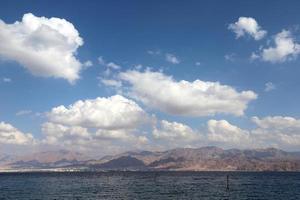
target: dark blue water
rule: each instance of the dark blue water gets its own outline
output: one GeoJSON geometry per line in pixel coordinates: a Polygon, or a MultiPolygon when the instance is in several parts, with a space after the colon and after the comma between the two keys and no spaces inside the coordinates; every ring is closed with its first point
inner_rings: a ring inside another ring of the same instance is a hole
{"type": "Polygon", "coordinates": [[[157,200],[174,199],[209,199],[215,200],[226,199],[247,200],[251,199],[270,200],[282,199],[287,200],[293,199],[300,200],[300,173],[263,173],[249,172],[245,173],[237,172],[231,172],[229,173],[221,172],[131,172],[87,173],[83,172],[81,173],[18,173],[0,174],[0,200],[5,199],[17,200],[24,199],[28,200],[47,199],[45,200],[62,199],[66,200],[81,199],[87,200],[92,199],[153,199],[157,200]],[[229,190],[226,189],[226,175],[229,174],[229,190]]]}

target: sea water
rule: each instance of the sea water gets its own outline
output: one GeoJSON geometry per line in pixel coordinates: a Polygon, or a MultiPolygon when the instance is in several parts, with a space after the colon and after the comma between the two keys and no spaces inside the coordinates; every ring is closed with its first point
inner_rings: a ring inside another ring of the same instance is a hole
{"type": "Polygon", "coordinates": [[[274,200],[278,199],[289,200],[300,200],[300,173],[294,172],[70,172],[72,173],[63,172],[61,173],[0,173],[0,200],[35,200],[42,199],[49,200],[60,199],[67,200],[80,199],[84,200],[95,199],[112,199],[116,200],[143,199],[167,200],[182,199],[218,200],[223,199],[246,200],[255,199],[274,200]],[[229,178],[227,189],[227,174],[229,178]]]}

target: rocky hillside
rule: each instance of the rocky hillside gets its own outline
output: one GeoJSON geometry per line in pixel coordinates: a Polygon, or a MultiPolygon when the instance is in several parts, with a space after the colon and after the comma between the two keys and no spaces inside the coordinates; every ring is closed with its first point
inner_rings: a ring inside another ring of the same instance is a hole
{"type": "Polygon", "coordinates": [[[106,156],[100,159],[90,160],[85,157],[81,154],[67,151],[48,152],[44,152],[19,158],[12,161],[6,157],[2,158],[10,169],[38,169],[75,168],[89,170],[167,170],[190,171],[271,171],[300,171],[300,152],[286,152],[275,148],[243,150],[237,149],[232,149],[226,150],[216,147],[203,147],[198,149],[186,148],[181,148],[160,152],[142,151],[128,152],[112,156],[106,156]]]}
{"type": "MultiPolygon", "coordinates": [[[[292,153],[273,148],[245,150],[233,149],[226,150],[215,147],[203,147],[198,149],[186,148],[175,149],[162,152],[150,152],[146,151],[136,152],[129,152],[112,157],[111,160],[106,162],[111,162],[125,156],[129,159],[134,158],[143,162],[148,170],[168,170],[191,171],[219,171],[230,170],[237,171],[235,170],[250,171],[300,171],[300,153],[292,153]]],[[[102,168],[100,164],[98,168],[102,168]]]]}
{"type": "Polygon", "coordinates": [[[86,163],[87,158],[82,154],[65,150],[61,150],[57,151],[48,151],[31,154],[23,156],[8,156],[0,158],[0,169],[41,169],[58,168],[79,165],[86,163]]]}

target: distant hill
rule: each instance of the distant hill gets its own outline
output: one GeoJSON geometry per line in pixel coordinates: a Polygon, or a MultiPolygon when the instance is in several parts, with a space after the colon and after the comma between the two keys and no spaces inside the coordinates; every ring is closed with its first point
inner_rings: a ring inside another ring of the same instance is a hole
{"type": "Polygon", "coordinates": [[[82,168],[86,170],[165,170],[188,171],[300,171],[300,152],[288,152],[278,149],[273,148],[259,149],[251,149],[247,150],[233,149],[225,150],[221,148],[212,147],[190,148],[179,148],[161,152],[141,151],[136,151],[126,152],[118,155],[110,156],[106,156],[97,160],[91,160],[87,159],[81,154],[67,151],[49,152],[44,152],[17,159],[10,163],[9,166],[12,169],[26,169],[73,168],[82,168]]]}
{"type": "Polygon", "coordinates": [[[116,158],[104,163],[100,164],[93,165],[91,166],[95,169],[99,169],[118,170],[125,170],[123,169],[132,170],[139,170],[145,169],[146,166],[143,161],[140,160],[136,158],[129,156],[122,156],[117,158],[116,158]]]}
{"type": "Polygon", "coordinates": [[[67,167],[76,165],[78,166],[86,162],[87,158],[82,154],[65,150],[59,150],[57,151],[48,151],[31,154],[23,156],[13,157],[15,158],[10,158],[9,163],[8,161],[0,163],[0,165],[3,164],[0,168],[17,169],[33,169],[56,168],[67,167]],[[82,161],[85,160],[84,162],[82,161]]]}

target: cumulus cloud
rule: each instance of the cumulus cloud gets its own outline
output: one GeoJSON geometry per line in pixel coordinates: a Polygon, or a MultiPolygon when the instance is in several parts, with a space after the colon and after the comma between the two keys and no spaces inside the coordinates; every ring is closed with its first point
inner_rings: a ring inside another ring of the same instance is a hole
{"type": "Polygon", "coordinates": [[[253,117],[252,120],[259,128],[268,129],[284,130],[288,130],[290,132],[294,132],[298,130],[300,130],[300,120],[292,117],[276,116],[269,116],[261,119],[257,117],[253,117]]]}
{"type": "Polygon", "coordinates": [[[162,150],[181,147],[198,147],[204,144],[205,137],[204,136],[200,131],[192,129],[192,128],[185,124],[177,122],[172,122],[165,120],[161,120],[153,128],[152,133],[152,146],[162,150]]]}
{"type": "Polygon", "coordinates": [[[29,133],[24,133],[14,127],[10,124],[4,122],[0,122],[0,143],[5,144],[24,145],[34,144],[34,139],[32,135],[29,133]]]}
{"type": "Polygon", "coordinates": [[[300,142],[300,120],[292,117],[274,116],[269,116],[264,118],[253,117],[252,120],[255,125],[255,127],[251,129],[243,129],[225,120],[216,120],[212,119],[208,121],[205,130],[199,130],[193,129],[187,125],[176,122],[170,122],[163,120],[160,123],[158,127],[154,127],[153,132],[153,137],[157,143],[164,145],[166,148],[170,148],[186,146],[196,147],[206,145],[216,145],[225,148],[240,148],[244,149],[251,148],[263,148],[272,147],[290,150],[299,150],[300,142]]]}
{"type": "Polygon", "coordinates": [[[267,31],[263,30],[258,24],[254,18],[248,17],[239,17],[238,21],[229,25],[228,28],[228,29],[232,31],[236,34],[236,38],[239,38],[246,35],[250,35],[252,37],[256,40],[259,40],[263,38],[267,33],[267,31]]]}
{"type": "Polygon", "coordinates": [[[146,105],[170,114],[188,116],[208,116],[220,113],[237,115],[238,116],[243,115],[250,101],[256,99],[257,95],[251,91],[244,91],[238,92],[232,87],[227,85],[223,85],[218,82],[208,82],[197,80],[191,82],[183,80],[179,81],[174,80],[173,78],[162,73],[149,71],[141,72],[132,70],[132,71],[123,72],[118,75],[120,79],[129,84],[129,95],[134,98],[142,102],[146,105]]]}
{"type": "Polygon", "coordinates": [[[174,64],[179,64],[180,62],[179,58],[172,54],[168,53],[165,55],[165,57],[166,61],[171,63],[174,64]]]}
{"type": "Polygon", "coordinates": [[[178,142],[183,141],[181,140],[187,141],[191,141],[196,139],[200,136],[197,133],[188,126],[184,124],[176,122],[171,122],[164,120],[163,119],[160,123],[160,127],[158,128],[154,128],[153,133],[153,135],[155,139],[170,140],[178,142]]]}
{"type": "Polygon", "coordinates": [[[273,147],[286,149],[291,150],[299,150],[300,140],[300,120],[292,117],[274,116],[269,116],[264,118],[252,117],[252,120],[256,126],[255,128],[247,130],[243,129],[231,124],[225,120],[209,120],[207,124],[208,131],[207,136],[208,142],[215,142],[219,145],[232,148],[232,147],[251,148],[260,148],[273,147]]]}
{"type": "Polygon", "coordinates": [[[268,92],[276,89],[276,86],[271,82],[267,82],[265,85],[265,91],[268,92]]]}
{"type": "Polygon", "coordinates": [[[129,131],[124,129],[114,130],[107,130],[99,129],[95,134],[95,138],[103,140],[110,140],[128,142],[134,142],[141,143],[146,143],[148,142],[148,138],[146,136],[140,135],[135,135],[130,132],[129,131]]]}
{"type": "Polygon", "coordinates": [[[296,43],[290,31],[284,30],[283,30],[275,36],[274,40],[275,46],[273,47],[266,48],[262,49],[262,51],[260,57],[261,57],[263,61],[274,63],[282,62],[293,59],[299,55],[300,51],[300,44],[296,43]]]}
{"type": "Polygon", "coordinates": [[[84,101],[80,100],[71,105],[67,107],[63,106],[63,105],[53,108],[47,115],[50,121],[66,125],[88,127],[92,128],[115,129],[130,128],[134,128],[143,123],[147,120],[147,115],[142,108],[138,106],[135,102],[124,97],[119,95],[117,95],[107,98],[100,98],[85,100],[84,101]]]}
{"type": "Polygon", "coordinates": [[[83,45],[83,41],[78,32],[73,25],[73,24],[64,19],[56,18],[37,17],[30,13],[28,13],[23,16],[22,21],[17,21],[12,24],[7,24],[0,19],[0,56],[1,56],[7,59],[16,61],[28,70],[34,75],[44,77],[48,77],[63,78],[67,80],[71,83],[73,83],[80,78],[79,74],[83,66],[83,64],[75,57],[78,48],[83,45]]]}
{"type": "Polygon", "coordinates": [[[180,123],[176,122],[169,122],[165,120],[160,121],[159,125],[156,127],[154,127],[152,134],[155,142],[159,144],[163,145],[167,148],[186,147],[197,147],[205,145],[215,145],[226,148],[244,148],[253,147],[253,145],[250,131],[242,129],[236,126],[231,124],[225,120],[212,120],[214,119],[208,121],[205,130],[193,129],[185,124],[180,123]]]}
{"type": "Polygon", "coordinates": [[[207,125],[208,130],[207,137],[208,141],[213,142],[224,145],[228,147],[241,147],[245,148],[245,147],[249,146],[250,140],[250,135],[249,131],[240,129],[240,128],[229,123],[228,121],[224,120],[208,120],[207,125]]]}
{"type": "Polygon", "coordinates": [[[140,125],[146,125],[151,123],[151,117],[148,116],[146,112],[133,101],[119,95],[106,98],[100,98],[78,101],[66,107],[64,106],[59,106],[52,109],[47,115],[49,121],[42,125],[42,131],[45,136],[44,143],[54,145],[69,147],[75,147],[92,150],[100,150],[107,153],[113,153],[108,150],[112,148],[115,150],[119,148],[119,151],[132,149],[134,145],[138,147],[148,142],[148,138],[142,132],[143,127],[140,125]]]}
{"type": "Polygon", "coordinates": [[[152,133],[152,137],[148,137],[140,128],[120,128],[116,129],[104,128],[91,128],[87,126],[73,125],[67,125],[49,121],[42,125],[42,131],[45,137],[39,141],[35,141],[32,135],[23,133],[9,124],[2,122],[0,124],[0,143],[5,144],[21,145],[30,144],[44,144],[66,148],[76,148],[79,150],[100,151],[105,154],[116,153],[129,150],[138,149],[167,149],[179,147],[196,147],[208,145],[216,145],[225,148],[240,148],[244,149],[251,148],[259,148],[274,147],[289,150],[299,150],[300,140],[300,120],[292,117],[274,116],[269,116],[264,118],[253,117],[252,120],[255,125],[253,129],[243,129],[225,120],[216,120],[212,119],[208,121],[205,129],[194,129],[183,123],[161,120],[150,129],[152,133]]]}
{"type": "Polygon", "coordinates": [[[272,145],[276,147],[287,148],[299,148],[300,142],[300,120],[292,117],[276,116],[270,116],[263,118],[253,117],[252,120],[257,126],[257,128],[253,130],[252,129],[252,134],[254,134],[256,139],[257,138],[262,140],[266,140],[266,144],[272,145]]]}
{"type": "Polygon", "coordinates": [[[104,129],[95,129],[87,128],[79,126],[68,126],[56,123],[47,122],[42,125],[42,130],[44,137],[41,144],[45,144],[49,145],[53,147],[66,148],[76,149],[82,151],[88,151],[104,155],[105,154],[120,153],[124,151],[132,150],[136,148],[142,148],[142,146],[148,143],[148,139],[146,135],[141,135],[132,129],[118,129],[114,130],[104,129]]]}
{"type": "Polygon", "coordinates": [[[73,144],[74,140],[82,144],[85,140],[87,143],[89,139],[90,141],[90,135],[87,129],[79,126],[66,126],[61,124],[49,122],[45,122],[47,123],[42,124],[42,131],[44,134],[45,138],[43,141],[50,144],[64,143],[65,144],[73,144]]]}

